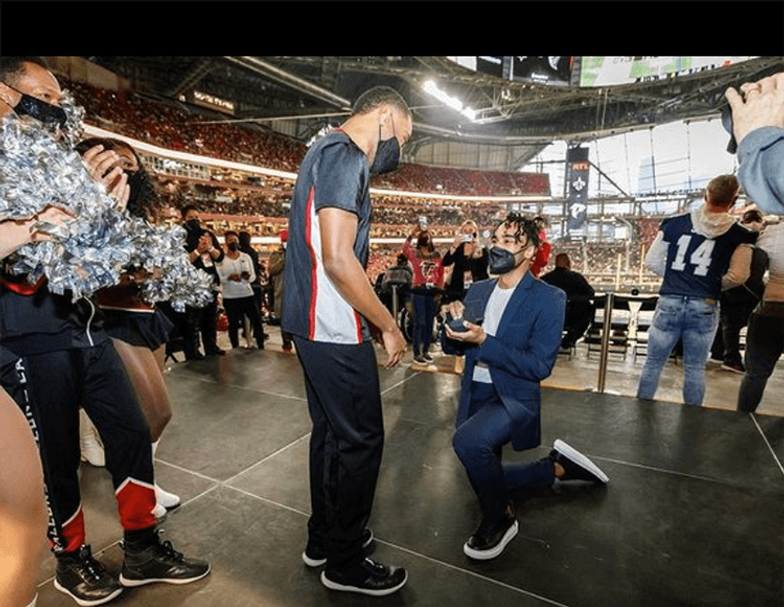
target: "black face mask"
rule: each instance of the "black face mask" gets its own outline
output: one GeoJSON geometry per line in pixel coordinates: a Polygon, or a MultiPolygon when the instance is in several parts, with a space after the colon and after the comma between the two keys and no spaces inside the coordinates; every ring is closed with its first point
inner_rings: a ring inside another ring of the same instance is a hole
{"type": "Polygon", "coordinates": [[[200,228],[200,220],[198,219],[190,219],[185,222],[185,226],[192,231],[198,231],[200,228]]]}
{"type": "Polygon", "coordinates": [[[130,187],[129,199],[126,208],[130,214],[139,217],[145,217],[145,211],[150,201],[152,194],[152,190],[147,173],[142,169],[137,169],[139,170],[127,173],[127,182],[130,187]]]}
{"type": "MultiPolygon", "coordinates": [[[[370,172],[374,174],[384,174],[396,170],[398,166],[400,158],[400,146],[396,136],[394,134],[390,139],[384,140],[380,140],[381,130],[381,126],[379,123],[379,138],[373,163],[370,168],[370,172]]],[[[393,123],[393,134],[394,132],[394,121],[393,123]]]]}
{"type": "Polygon", "coordinates": [[[41,100],[21,92],[7,84],[7,86],[21,95],[21,99],[14,108],[15,113],[19,115],[28,115],[47,125],[63,127],[67,120],[67,116],[64,110],[60,107],[45,102],[41,100]]]}
{"type": "Polygon", "coordinates": [[[507,273],[513,270],[519,265],[516,261],[516,254],[497,246],[492,246],[488,252],[488,271],[492,274],[498,275],[507,273]]]}
{"type": "Polygon", "coordinates": [[[233,252],[235,252],[239,250],[239,243],[237,242],[231,242],[227,244],[229,250],[233,252]]]}

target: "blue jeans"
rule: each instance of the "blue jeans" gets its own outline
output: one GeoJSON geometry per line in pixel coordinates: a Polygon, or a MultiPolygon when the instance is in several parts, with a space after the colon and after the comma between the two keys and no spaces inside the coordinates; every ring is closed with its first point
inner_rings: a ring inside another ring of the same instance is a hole
{"type": "Polygon", "coordinates": [[[703,298],[665,295],[659,298],[649,332],[648,349],[638,388],[637,398],[652,400],[656,392],[662,370],[678,340],[683,341],[683,396],[685,405],[702,405],[705,388],[705,364],[718,327],[719,317],[719,306],[716,300],[707,300],[703,298]]]}
{"type": "Polygon", "coordinates": [[[501,519],[509,503],[509,489],[551,485],[555,479],[552,459],[548,457],[529,463],[501,463],[502,447],[511,441],[512,420],[496,393],[492,384],[473,382],[471,386],[471,400],[468,419],[456,430],[453,440],[454,450],[464,467],[472,487],[479,498],[483,518],[496,521],[501,519]]]}

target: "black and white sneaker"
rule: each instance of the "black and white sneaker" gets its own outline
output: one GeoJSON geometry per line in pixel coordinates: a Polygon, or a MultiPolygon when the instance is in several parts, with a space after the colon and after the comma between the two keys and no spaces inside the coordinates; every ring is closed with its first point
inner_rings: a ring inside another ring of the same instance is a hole
{"type": "MultiPolygon", "coordinates": [[[[326,552],[323,545],[319,545],[314,542],[309,541],[305,549],[302,554],[302,561],[309,567],[319,567],[326,564],[327,558],[326,552]]],[[[374,537],[372,531],[366,527],[362,537],[362,546],[363,550],[368,548],[373,541],[374,537]]]]}
{"type": "Polygon", "coordinates": [[[489,560],[497,557],[502,553],[506,546],[518,533],[519,525],[510,506],[503,519],[498,522],[483,520],[477,529],[464,545],[463,550],[468,557],[478,560],[489,560]]]}
{"type": "Polygon", "coordinates": [[[326,569],[321,573],[321,580],[323,585],[328,588],[334,590],[358,593],[373,596],[384,596],[394,593],[404,586],[407,580],[407,572],[404,568],[390,567],[377,563],[366,557],[362,562],[346,570],[326,569]]]}
{"type": "Polygon", "coordinates": [[[188,558],[174,549],[170,541],[160,542],[159,532],[155,532],[153,540],[138,543],[122,542],[125,557],[119,580],[123,586],[132,587],[158,582],[173,584],[187,584],[203,578],[210,573],[210,566],[207,562],[200,559],[188,558]]]}
{"type": "Polygon", "coordinates": [[[108,573],[104,565],[92,557],[90,545],[83,545],[79,550],[58,555],[56,559],[57,565],[54,583],[55,588],[71,597],[79,605],[87,607],[104,604],[119,596],[124,590],[115,576],[108,573]]]}
{"type": "Polygon", "coordinates": [[[550,457],[564,468],[565,473],[559,480],[563,481],[576,480],[605,483],[609,482],[608,476],[586,456],[559,439],[554,442],[554,448],[550,455],[550,457]]]}

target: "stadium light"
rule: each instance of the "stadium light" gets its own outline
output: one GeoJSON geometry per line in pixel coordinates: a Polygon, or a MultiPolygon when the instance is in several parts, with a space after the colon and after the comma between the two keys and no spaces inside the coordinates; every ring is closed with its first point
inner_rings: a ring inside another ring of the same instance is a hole
{"type": "Polygon", "coordinates": [[[449,107],[457,111],[468,118],[472,121],[475,121],[476,117],[476,112],[472,109],[464,106],[462,102],[458,99],[449,95],[440,89],[438,87],[433,80],[429,80],[424,83],[423,87],[424,91],[431,95],[449,107]]]}

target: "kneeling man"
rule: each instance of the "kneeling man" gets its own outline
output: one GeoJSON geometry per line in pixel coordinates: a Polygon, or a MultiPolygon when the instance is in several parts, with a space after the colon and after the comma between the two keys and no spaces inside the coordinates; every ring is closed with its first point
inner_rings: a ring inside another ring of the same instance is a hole
{"type": "Polygon", "coordinates": [[[453,446],[479,499],[482,516],[481,524],[464,545],[464,553],[474,559],[486,560],[497,557],[518,532],[518,526],[509,497],[510,489],[552,484],[555,480],[579,480],[607,483],[608,477],[586,457],[558,439],[549,457],[530,463],[501,463],[502,447],[509,442],[516,451],[534,448],[540,445],[540,382],[551,374],[560,345],[566,306],[566,293],[533,277],[529,270],[539,244],[539,232],[534,221],[511,213],[495,230],[489,255],[490,279],[472,284],[463,302],[453,301],[447,308],[451,321],[447,323],[446,336],[453,346],[465,349],[465,362],[453,446]]]}

